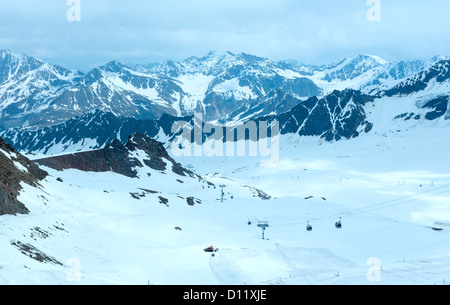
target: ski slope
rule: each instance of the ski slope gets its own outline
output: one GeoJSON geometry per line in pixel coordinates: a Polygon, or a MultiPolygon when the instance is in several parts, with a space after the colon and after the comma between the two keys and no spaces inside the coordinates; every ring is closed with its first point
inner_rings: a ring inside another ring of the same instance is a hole
{"type": "Polygon", "coordinates": [[[0,284],[119,284],[222,285],[226,284],[347,285],[447,284],[450,280],[450,165],[447,159],[450,145],[447,121],[441,120],[419,128],[398,130],[380,129],[351,140],[328,143],[316,138],[289,136],[280,138],[280,162],[269,167],[262,166],[258,157],[183,157],[176,160],[186,166],[191,163],[198,175],[217,186],[208,188],[206,182],[188,177],[181,177],[171,172],[164,173],[145,168],[139,169],[139,180],[112,173],[89,173],[73,170],[58,172],[44,167],[50,174],[39,189],[25,185],[19,198],[31,211],[30,215],[0,216],[0,284]],[[262,240],[258,221],[268,221],[269,226],[262,240]],[[214,257],[202,250],[211,245],[220,249],[214,257]],[[262,200],[253,186],[271,196],[271,200],[262,200]],[[220,184],[226,185],[224,201],[220,200],[220,184]],[[192,206],[186,203],[189,196],[201,200],[192,206]],[[339,230],[333,226],[341,216],[343,227],[339,230]],[[314,227],[312,233],[305,230],[307,221],[314,227]],[[169,204],[161,203],[159,196],[166,198],[169,204]],[[28,252],[19,246],[28,245],[28,252]]]}

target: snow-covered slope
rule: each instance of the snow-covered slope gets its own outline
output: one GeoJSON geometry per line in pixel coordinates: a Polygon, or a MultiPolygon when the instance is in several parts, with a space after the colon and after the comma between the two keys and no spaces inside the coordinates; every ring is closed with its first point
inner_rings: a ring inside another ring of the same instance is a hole
{"type": "Polygon", "coordinates": [[[409,77],[413,76],[431,67],[438,62],[449,58],[445,56],[436,56],[432,58],[423,60],[391,62],[374,55],[362,54],[352,58],[340,59],[333,64],[322,66],[314,66],[310,67],[310,75],[308,77],[324,90],[325,94],[335,90],[351,89],[360,90],[367,94],[377,92],[382,88],[390,88],[409,77]]]}
{"type": "MultiPolygon", "coordinates": [[[[383,124],[374,124],[373,132],[350,140],[329,143],[318,137],[281,136],[280,162],[270,167],[262,167],[258,157],[183,157],[176,160],[185,166],[191,164],[201,179],[179,175],[169,170],[162,172],[145,166],[136,168],[138,177],[133,178],[111,172],[87,172],[71,169],[61,171],[45,168],[50,175],[42,182],[41,189],[24,185],[19,198],[31,212],[24,216],[0,216],[1,271],[0,280],[2,284],[314,284],[446,284],[449,280],[450,211],[448,207],[450,184],[448,122],[442,117],[432,121],[423,119],[422,129],[414,128],[397,132],[396,127],[399,122],[390,118],[396,113],[407,111],[411,105],[399,99],[398,103],[386,100],[375,100],[379,105],[368,114],[371,121],[384,120],[383,124]],[[258,221],[269,222],[263,241],[258,221]],[[212,245],[220,250],[213,256],[202,249],[212,245]],[[271,196],[271,200],[263,200],[253,186],[271,196]],[[339,230],[333,225],[340,217],[344,226],[339,230]],[[304,230],[308,221],[314,227],[310,233],[304,230]],[[224,187],[224,201],[220,201],[222,183],[224,187]]],[[[419,122],[410,119],[411,128],[419,122]]]]}
{"type": "Polygon", "coordinates": [[[450,223],[449,104],[450,98],[448,58],[438,57],[425,61],[391,63],[373,55],[363,55],[318,67],[285,61],[277,62],[242,53],[209,54],[202,58],[192,57],[183,61],[139,66],[111,62],[86,74],[62,69],[24,55],[3,51],[0,56],[0,105],[3,126],[24,125],[53,125],[43,129],[21,128],[9,129],[1,133],[21,151],[40,153],[29,157],[40,163],[41,169],[0,140],[0,215],[0,266],[0,284],[378,284],[446,284],[450,279],[450,223]],[[218,123],[240,124],[265,120],[280,123],[279,161],[268,164],[264,157],[175,156],[167,147],[173,137],[172,124],[179,120],[192,124],[193,116],[179,117],[198,110],[218,123]],[[269,223],[263,240],[258,222],[269,223]],[[220,249],[213,255],[202,250],[211,245],[220,249]],[[340,219],[343,226],[338,230],[334,223],[340,219]],[[306,231],[306,224],[312,225],[313,231],[306,231]]]}

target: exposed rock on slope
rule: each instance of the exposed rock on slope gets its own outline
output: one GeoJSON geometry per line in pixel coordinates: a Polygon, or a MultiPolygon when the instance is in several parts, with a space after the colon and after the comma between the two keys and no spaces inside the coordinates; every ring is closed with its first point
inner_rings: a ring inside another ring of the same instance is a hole
{"type": "Polygon", "coordinates": [[[30,211],[17,198],[22,188],[20,184],[23,182],[36,187],[40,180],[44,179],[47,175],[46,171],[41,170],[37,165],[22,155],[16,152],[13,147],[0,138],[0,215],[9,214],[26,214],[30,211]]]}
{"type": "Polygon", "coordinates": [[[103,172],[112,171],[132,178],[137,177],[137,168],[148,166],[154,170],[163,171],[168,170],[167,166],[171,165],[171,170],[175,173],[182,176],[191,175],[193,174],[184,168],[169,156],[167,152],[161,143],[143,134],[135,133],[129,137],[127,143],[124,145],[117,139],[112,142],[102,149],[59,156],[36,160],[37,163],[60,171],[66,169],[76,169],[84,171],[103,172]]]}
{"type": "Polygon", "coordinates": [[[372,96],[366,95],[357,90],[347,89],[343,91],[336,90],[322,98],[313,97],[297,105],[289,111],[276,116],[268,116],[259,118],[258,120],[271,122],[278,121],[280,126],[280,134],[296,133],[302,136],[319,136],[327,141],[335,141],[343,139],[348,139],[356,137],[360,134],[370,132],[374,124],[368,121],[364,106],[369,103],[373,102],[375,98],[372,96]]]}
{"type": "MultiPolygon", "coordinates": [[[[196,122],[194,116],[180,117],[173,117],[165,114],[158,120],[138,120],[130,118],[119,118],[111,113],[100,111],[94,111],[61,124],[38,130],[32,130],[10,129],[0,134],[3,137],[20,151],[48,154],[74,152],[78,150],[98,149],[110,143],[115,137],[125,144],[129,135],[136,132],[145,134],[166,144],[182,133],[172,131],[175,122],[186,122],[186,128],[191,128],[191,143],[194,139],[194,126],[196,122]]],[[[265,103],[249,105],[248,112],[241,110],[245,117],[236,116],[230,113],[236,120],[235,129],[243,128],[246,123],[259,122],[279,122],[280,134],[296,133],[303,136],[320,136],[328,141],[353,138],[364,132],[369,132],[372,127],[372,123],[368,121],[365,105],[374,101],[375,97],[366,95],[359,91],[348,89],[343,91],[335,91],[321,98],[312,97],[304,101],[299,100],[290,94],[283,94],[280,90],[277,98],[269,98],[266,102],[275,103],[279,100],[284,101],[275,107],[280,109],[280,114],[261,115],[266,112],[265,103]],[[261,113],[259,118],[251,118],[251,113],[261,113]],[[282,110],[291,109],[284,112],[282,110]]],[[[222,134],[227,135],[226,125],[219,123],[215,125],[214,130],[222,129],[222,134]]],[[[203,140],[210,138],[212,132],[203,131],[203,140]]],[[[227,139],[231,141],[241,140],[238,134],[235,139],[227,139]]]]}

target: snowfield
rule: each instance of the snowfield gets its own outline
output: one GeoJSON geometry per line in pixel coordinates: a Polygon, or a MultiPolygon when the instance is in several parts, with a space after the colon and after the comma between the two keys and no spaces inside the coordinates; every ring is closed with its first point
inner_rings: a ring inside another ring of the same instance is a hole
{"type": "MultiPolygon", "coordinates": [[[[170,171],[163,173],[146,168],[139,169],[139,178],[134,179],[112,173],[87,173],[75,170],[57,171],[44,167],[50,173],[39,190],[26,185],[19,198],[31,211],[30,215],[0,216],[0,284],[174,284],[213,284],[315,284],[356,284],[360,285],[385,284],[447,284],[450,280],[450,175],[448,122],[442,118],[417,128],[401,130],[376,129],[355,139],[330,143],[311,137],[283,136],[281,140],[280,161],[271,167],[262,166],[258,157],[184,157],[175,159],[185,166],[192,165],[196,173],[214,184],[215,188],[196,178],[178,176],[170,171]],[[265,230],[265,240],[261,238],[262,231],[257,225],[259,221],[267,221],[270,227],[265,230]],[[220,249],[214,256],[202,250],[211,245],[220,249]],[[254,187],[270,195],[271,200],[263,200],[254,187]],[[337,230],[334,224],[340,217],[343,227],[337,230]],[[226,185],[222,203],[220,184],[226,185]],[[310,232],[305,231],[308,220],[314,229],[310,232]],[[187,203],[187,197],[194,197],[194,206],[187,203]]],[[[374,126],[396,126],[391,122],[374,126]]],[[[401,106],[390,103],[387,108],[401,106]]]]}

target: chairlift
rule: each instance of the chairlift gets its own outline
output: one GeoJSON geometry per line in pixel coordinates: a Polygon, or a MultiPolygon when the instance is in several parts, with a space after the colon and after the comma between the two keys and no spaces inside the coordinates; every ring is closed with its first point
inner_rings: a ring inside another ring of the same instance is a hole
{"type": "Polygon", "coordinates": [[[306,230],[308,231],[312,231],[312,227],[309,223],[309,220],[307,223],[306,230]]]}
{"type": "Polygon", "coordinates": [[[340,220],[335,223],[335,227],[338,229],[341,229],[342,228],[341,217],[338,219],[340,220]]]}

